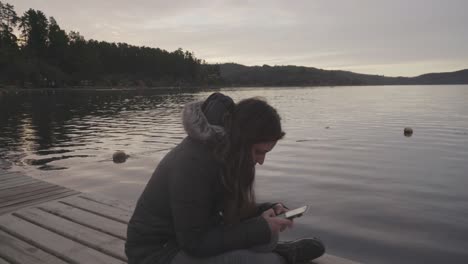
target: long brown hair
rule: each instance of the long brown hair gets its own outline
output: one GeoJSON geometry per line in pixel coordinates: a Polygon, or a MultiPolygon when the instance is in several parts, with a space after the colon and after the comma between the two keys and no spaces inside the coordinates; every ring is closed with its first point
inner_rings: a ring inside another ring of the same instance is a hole
{"type": "Polygon", "coordinates": [[[229,140],[228,145],[228,150],[224,156],[225,171],[222,178],[225,190],[224,213],[224,221],[229,224],[240,222],[244,219],[253,216],[256,208],[255,194],[253,186],[255,177],[255,164],[252,155],[252,146],[258,143],[273,142],[283,138],[285,134],[282,130],[281,125],[281,119],[277,111],[264,100],[257,98],[250,98],[241,101],[236,105],[228,121],[225,122],[225,127],[227,131],[229,140]]]}

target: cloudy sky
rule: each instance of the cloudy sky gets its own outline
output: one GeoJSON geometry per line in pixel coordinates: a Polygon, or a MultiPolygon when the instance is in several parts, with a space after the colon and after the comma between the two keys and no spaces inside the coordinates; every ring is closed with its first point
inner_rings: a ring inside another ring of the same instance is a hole
{"type": "Polygon", "coordinates": [[[1,0],[14,5],[19,15],[29,8],[41,10],[48,16],[54,16],[63,29],[79,31],[85,38],[163,48],[171,51],[180,47],[194,52],[196,56],[209,62],[235,62],[247,65],[301,65],[327,69],[338,69],[392,76],[415,76],[423,73],[451,71],[468,68],[468,0],[290,0],[217,1],[211,0],[132,0],[1,0]]]}

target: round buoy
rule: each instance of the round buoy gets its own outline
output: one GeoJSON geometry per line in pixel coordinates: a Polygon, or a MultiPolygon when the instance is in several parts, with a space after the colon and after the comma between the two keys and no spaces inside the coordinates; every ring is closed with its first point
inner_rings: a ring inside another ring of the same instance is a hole
{"type": "Polygon", "coordinates": [[[407,128],[404,128],[404,134],[407,138],[408,137],[412,136],[413,132],[413,129],[409,127],[405,127],[407,128]]]}
{"type": "Polygon", "coordinates": [[[113,155],[113,162],[116,163],[124,163],[129,156],[130,155],[128,155],[123,151],[116,151],[113,155]]]}

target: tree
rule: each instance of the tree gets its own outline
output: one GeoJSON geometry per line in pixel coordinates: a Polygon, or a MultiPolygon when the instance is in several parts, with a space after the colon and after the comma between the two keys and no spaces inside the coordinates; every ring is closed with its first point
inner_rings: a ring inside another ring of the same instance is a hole
{"type": "Polygon", "coordinates": [[[100,72],[100,68],[101,63],[99,59],[99,50],[95,48],[95,41],[86,41],[84,37],[78,32],[71,31],[69,34],[69,44],[66,55],[66,64],[65,71],[71,74],[73,79],[75,83],[86,80],[96,80],[100,72]]]}
{"type": "Polygon", "coordinates": [[[17,49],[17,37],[13,33],[13,27],[16,27],[18,21],[18,17],[15,11],[13,6],[9,4],[3,4],[0,0],[0,49],[17,49]]]}
{"type": "Polygon", "coordinates": [[[13,28],[17,25],[18,17],[15,11],[13,6],[9,4],[4,4],[0,1],[0,81],[14,82],[15,76],[17,76],[18,60],[16,59],[19,55],[19,51],[17,43],[17,37],[13,33],[13,28]]]}
{"type": "Polygon", "coordinates": [[[0,3],[0,82],[16,84],[29,82],[38,87],[53,87],[94,83],[108,85],[132,85],[145,83],[150,86],[160,86],[214,83],[219,82],[219,66],[211,66],[203,63],[190,52],[180,48],[172,52],[156,48],[133,46],[126,43],[114,43],[92,40],[87,40],[77,32],[72,31],[68,34],[61,28],[53,17],[47,18],[44,13],[38,10],[29,9],[19,19],[12,5],[0,3]],[[13,34],[16,30],[20,31],[20,40],[13,34]]]}
{"type": "Polygon", "coordinates": [[[48,21],[46,17],[42,11],[37,11],[32,9],[28,9],[20,19],[20,28],[22,33],[22,37],[24,42],[24,50],[28,53],[34,57],[45,57],[46,53],[47,46],[48,30],[48,21]]]}
{"type": "Polygon", "coordinates": [[[60,65],[65,57],[65,53],[67,48],[69,44],[69,38],[65,31],[61,29],[54,18],[50,16],[49,20],[48,33],[48,40],[47,53],[50,60],[52,64],[60,65]]]}

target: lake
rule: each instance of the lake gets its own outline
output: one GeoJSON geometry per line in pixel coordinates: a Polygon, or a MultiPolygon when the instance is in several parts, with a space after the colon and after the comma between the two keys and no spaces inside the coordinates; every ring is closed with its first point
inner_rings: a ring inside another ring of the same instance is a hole
{"type": "MultiPolygon", "coordinates": [[[[329,253],[365,263],[467,263],[468,254],[468,86],[388,86],[221,89],[236,100],[260,95],[277,109],[282,117],[286,136],[267,157],[264,166],[257,165],[256,191],[259,199],[267,201],[281,201],[291,208],[306,204],[310,205],[309,214],[295,221],[295,228],[282,234],[283,240],[316,235],[325,241],[329,253]],[[415,133],[410,137],[403,136],[404,127],[412,127],[415,133]]],[[[0,159],[9,162],[0,166],[81,191],[98,193],[128,201],[136,201],[160,159],[185,136],[180,120],[184,103],[206,98],[211,92],[164,92],[140,91],[110,91],[58,92],[54,94],[0,95],[0,159]],[[131,157],[123,164],[113,164],[112,155],[116,150],[124,150],[131,157]]]]}

